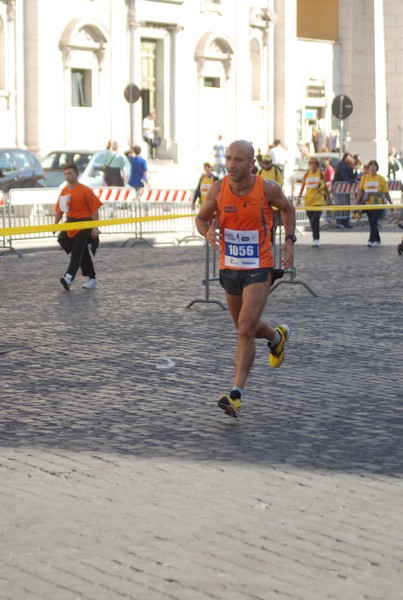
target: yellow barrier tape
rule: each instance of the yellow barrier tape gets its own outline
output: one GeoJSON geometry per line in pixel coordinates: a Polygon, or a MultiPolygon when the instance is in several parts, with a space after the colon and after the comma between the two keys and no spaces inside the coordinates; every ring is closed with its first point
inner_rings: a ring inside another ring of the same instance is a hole
{"type": "Polygon", "coordinates": [[[403,205],[389,204],[368,205],[358,204],[352,205],[321,205],[309,207],[301,206],[295,206],[296,210],[323,211],[338,211],[342,210],[347,212],[350,211],[354,211],[381,210],[385,209],[392,210],[399,209],[397,210],[403,209],[403,205]]]}
{"type": "Polygon", "coordinates": [[[195,213],[187,213],[189,214],[171,215],[148,217],[137,217],[117,219],[111,219],[62,223],[37,225],[0,228],[0,237],[16,235],[27,233],[35,233],[64,231],[82,229],[91,229],[95,227],[103,227],[113,225],[121,224],[138,223],[150,221],[170,220],[188,217],[195,217],[195,213]]]}
{"type": "MultiPolygon", "coordinates": [[[[94,221],[86,221],[51,224],[11,227],[0,228],[0,237],[3,237],[28,233],[36,233],[64,231],[82,229],[91,229],[95,227],[100,227],[111,226],[121,224],[138,223],[152,221],[170,220],[191,217],[196,218],[195,213],[186,213],[185,214],[158,216],[136,217],[117,219],[109,219],[94,221]]],[[[384,210],[382,209],[399,210],[403,209],[403,204],[395,205],[385,204],[371,205],[356,204],[352,205],[324,205],[308,207],[294,207],[298,210],[321,211],[343,211],[347,212],[351,211],[384,210]]]]}

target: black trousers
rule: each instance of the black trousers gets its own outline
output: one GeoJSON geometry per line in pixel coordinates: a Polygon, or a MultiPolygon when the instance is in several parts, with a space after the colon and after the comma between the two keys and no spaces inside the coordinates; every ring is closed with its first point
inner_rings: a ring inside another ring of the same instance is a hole
{"type": "Polygon", "coordinates": [[[83,229],[71,238],[64,236],[59,236],[59,242],[62,247],[70,256],[70,261],[66,273],[72,274],[73,280],[79,268],[81,268],[82,276],[93,278],[96,276],[92,259],[88,247],[91,236],[91,229],[83,229]]]}
{"type": "Polygon", "coordinates": [[[322,213],[322,211],[307,211],[307,215],[311,225],[313,240],[319,240],[320,238],[320,220],[322,213]]]}

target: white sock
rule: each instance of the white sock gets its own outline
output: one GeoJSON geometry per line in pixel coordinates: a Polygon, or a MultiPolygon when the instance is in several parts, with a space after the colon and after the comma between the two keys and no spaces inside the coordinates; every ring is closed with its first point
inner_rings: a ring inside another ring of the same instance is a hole
{"type": "Polygon", "coordinates": [[[241,388],[238,386],[233,386],[232,391],[237,391],[239,392],[241,397],[242,397],[243,392],[243,388],[241,388]]]}
{"type": "Polygon", "coordinates": [[[274,348],[279,344],[281,340],[281,336],[279,332],[276,329],[275,331],[275,335],[273,339],[274,340],[269,341],[270,346],[274,348]]]}

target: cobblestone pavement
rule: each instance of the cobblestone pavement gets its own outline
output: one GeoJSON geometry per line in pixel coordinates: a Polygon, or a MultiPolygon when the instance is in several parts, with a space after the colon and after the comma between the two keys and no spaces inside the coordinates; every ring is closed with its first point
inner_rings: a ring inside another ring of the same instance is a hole
{"type": "MultiPolygon", "coordinates": [[[[366,248],[367,231],[323,232],[320,250],[309,247],[309,234],[300,235],[296,253],[297,278],[319,293],[316,299],[301,285],[280,285],[271,295],[264,315],[272,324],[287,323],[292,327],[285,364],[277,371],[269,370],[264,342],[259,342],[240,420],[230,419],[216,407],[217,395],[230,389],[235,336],[228,312],[217,304],[200,302],[186,308],[193,299],[204,299],[204,248],[200,245],[152,248],[143,243],[124,248],[102,243],[95,260],[100,282],[95,290],[82,290],[79,276],[70,292],[64,292],[58,280],[68,262],[62,251],[26,252],[22,258],[9,254],[0,259],[1,321],[0,364],[1,379],[0,598],[6,600],[307,599],[352,599],[391,600],[403,598],[403,363],[402,302],[403,259],[396,251],[402,232],[394,226],[383,228],[381,248],[366,248]]],[[[224,301],[223,293],[215,281],[210,288],[210,299],[224,301]]]]}

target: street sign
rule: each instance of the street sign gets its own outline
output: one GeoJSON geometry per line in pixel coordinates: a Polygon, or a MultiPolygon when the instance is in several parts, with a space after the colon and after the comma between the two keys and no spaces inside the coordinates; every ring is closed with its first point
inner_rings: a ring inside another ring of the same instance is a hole
{"type": "Polygon", "coordinates": [[[339,95],[334,98],[332,105],[332,113],[337,119],[343,120],[350,116],[353,110],[353,104],[350,98],[344,95],[339,95]]]}
{"type": "Polygon", "coordinates": [[[131,104],[137,102],[141,95],[141,92],[139,88],[134,84],[129,84],[125,87],[124,92],[124,96],[127,102],[131,104]]]}

